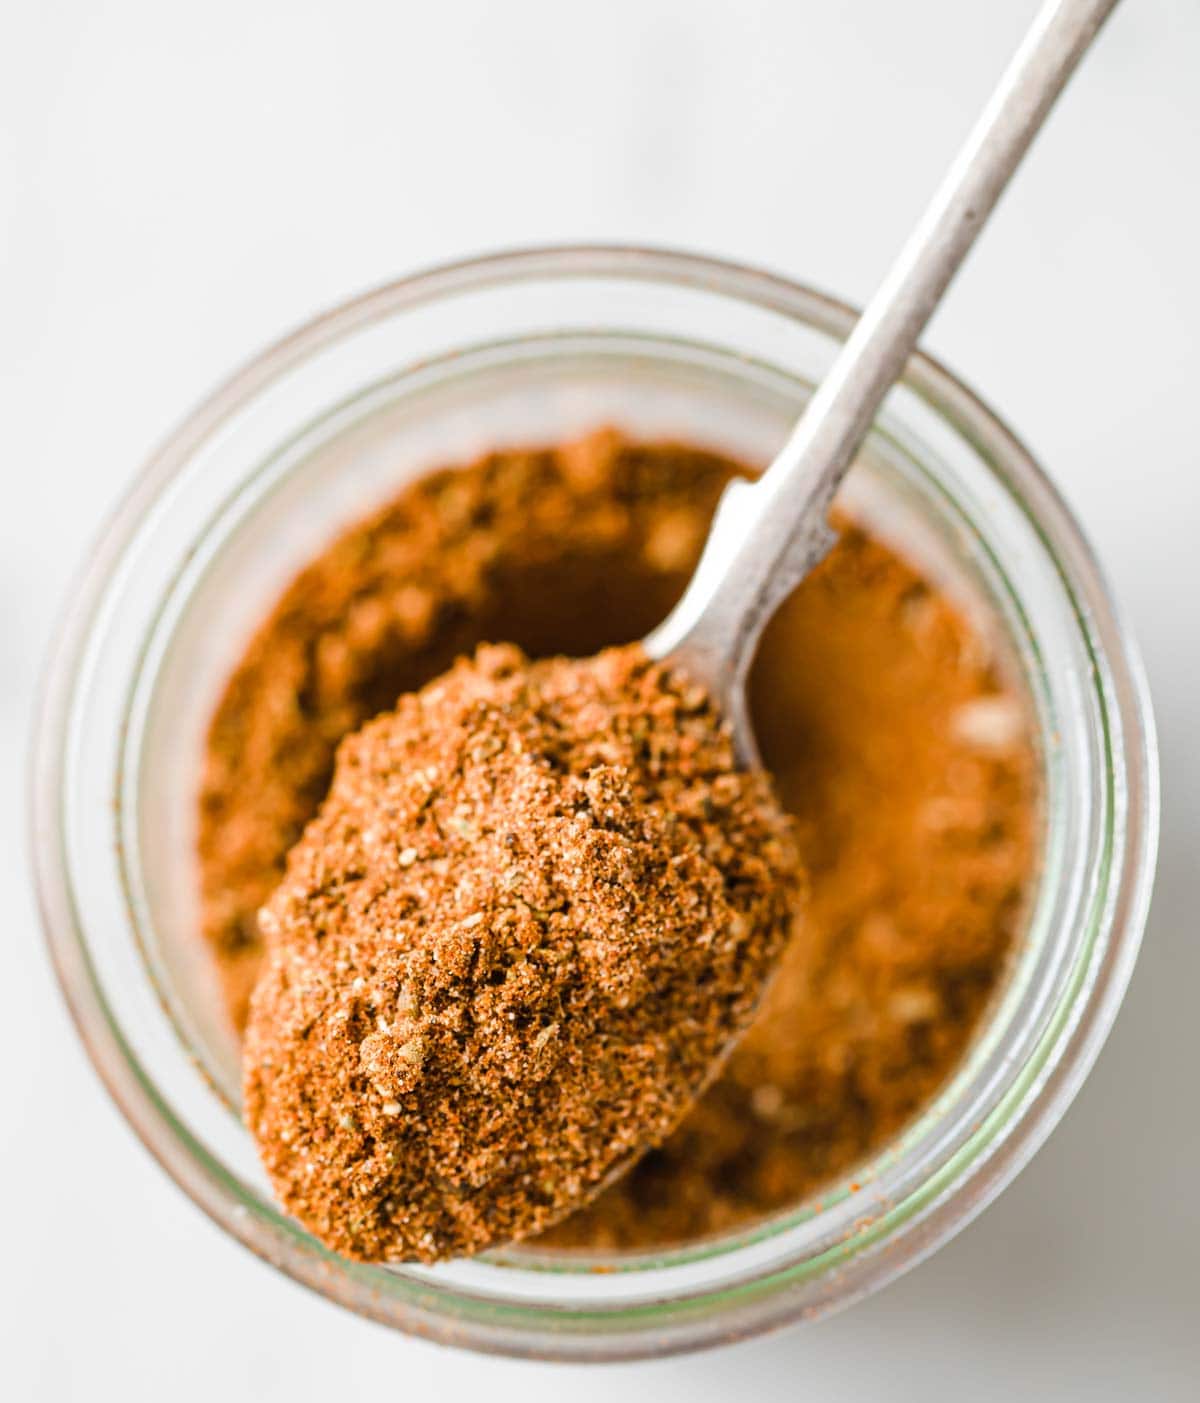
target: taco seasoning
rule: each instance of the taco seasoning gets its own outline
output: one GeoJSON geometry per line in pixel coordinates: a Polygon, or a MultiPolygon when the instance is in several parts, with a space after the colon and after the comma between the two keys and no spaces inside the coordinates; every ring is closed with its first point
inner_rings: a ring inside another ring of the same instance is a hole
{"type": "Polygon", "coordinates": [[[329,795],[288,858],[285,879],[259,915],[268,953],[251,1002],[245,1049],[245,1116],[281,1203],[332,1249],[362,1260],[441,1260],[519,1239],[557,1221],[670,1132],[707,1081],[733,1038],[747,1027],[768,975],[791,933],[802,887],[791,829],[763,773],[738,770],[729,732],[704,691],[629,645],[585,659],[531,662],[513,646],[487,646],[343,741],[329,795]]]}
{"type": "MultiPolygon", "coordinates": [[[[843,520],[839,544],[770,624],[752,679],[757,731],[811,882],[802,922],[764,1004],[717,1079],[666,1140],[543,1240],[576,1247],[645,1247],[705,1236],[799,1201],[888,1141],[934,1095],[957,1065],[997,986],[1022,923],[1037,829],[1036,763],[1024,710],[980,636],[939,588],[864,528],[843,520]]],[[[678,443],[639,444],[608,431],[559,448],[500,452],[412,483],[390,505],[341,535],[297,577],[244,651],[213,718],[199,803],[199,860],[204,934],[217,959],[234,1025],[242,1029],[264,954],[257,913],[283,878],[286,857],[327,793],[340,740],[488,638],[509,638],[532,656],[591,653],[644,635],[668,610],[689,578],[723,484],[742,467],[716,454],[678,443]]],[[[391,1039],[389,1052],[423,1065],[423,1043],[391,1039]]]]}

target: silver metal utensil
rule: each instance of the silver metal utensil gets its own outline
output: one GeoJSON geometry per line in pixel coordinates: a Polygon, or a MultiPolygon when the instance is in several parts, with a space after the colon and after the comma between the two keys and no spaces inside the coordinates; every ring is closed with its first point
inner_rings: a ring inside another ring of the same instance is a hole
{"type": "Polygon", "coordinates": [[[762,630],[779,604],[821,559],[835,539],[827,519],[830,503],[888,390],[899,377],[926,324],[1067,81],[1117,0],[1051,0],[1041,9],[958,157],[777,457],[757,482],[734,481],[723,496],[698,567],[677,607],[644,642],[651,657],[675,663],[709,688],[731,722],[739,755],[746,764],[758,762],[744,685],[762,630]]]}

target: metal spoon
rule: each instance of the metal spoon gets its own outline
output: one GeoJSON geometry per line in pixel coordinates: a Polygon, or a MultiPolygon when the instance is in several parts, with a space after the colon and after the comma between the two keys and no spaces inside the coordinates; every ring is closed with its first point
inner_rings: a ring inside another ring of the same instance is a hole
{"type": "Polygon", "coordinates": [[[760,763],[744,687],[762,630],[780,603],[823,557],[836,539],[826,519],[830,503],[888,390],[899,377],[918,338],[1067,81],[1117,0],[1051,0],[1041,9],[958,157],[776,459],[757,482],[732,482],[722,498],[698,567],[676,609],[643,642],[650,657],[675,664],[706,686],[731,722],[739,758],[748,765],[760,763]]]}

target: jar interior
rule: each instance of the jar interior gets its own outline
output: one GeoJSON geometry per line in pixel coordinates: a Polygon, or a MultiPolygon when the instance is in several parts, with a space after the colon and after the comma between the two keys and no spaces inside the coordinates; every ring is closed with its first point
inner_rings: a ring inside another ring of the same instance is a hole
{"type": "MultiPolygon", "coordinates": [[[[120,816],[126,888],[147,966],[179,1037],[232,1118],[239,1101],[239,1054],[206,947],[198,937],[195,806],[197,779],[208,723],[222,687],[248,637],[294,574],[343,528],[393,496],[409,480],[430,469],[468,460],[491,448],[557,442],[609,424],[636,438],[686,440],[750,463],[766,463],[780,444],[811,387],[775,368],[710,347],[639,337],[544,336],[475,348],[379,382],[314,419],[250,474],[210,521],[196,523],[194,548],[172,582],[143,647],[122,759],[120,816]]],[[[970,618],[1045,731],[1048,726],[1036,652],[1012,581],[1004,574],[966,494],[950,493],[933,454],[892,428],[885,414],[847,483],[842,500],[850,512],[948,593],[970,618]]],[[[583,651],[641,636],[656,620],[653,600],[646,600],[647,616],[613,619],[609,636],[581,639],[568,612],[548,610],[540,637],[517,639],[532,651],[583,651]]],[[[560,1252],[528,1247],[491,1255],[491,1262],[525,1267],[564,1266],[560,1252]]],[[[269,1195],[247,1139],[235,1170],[265,1198],[269,1195]]],[[[990,1043],[1002,1035],[1007,986],[999,991],[981,1037],[990,1043]]],[[[585,1270],[596,1259],[572,1252],[572,1266],[585,1270]]]]}

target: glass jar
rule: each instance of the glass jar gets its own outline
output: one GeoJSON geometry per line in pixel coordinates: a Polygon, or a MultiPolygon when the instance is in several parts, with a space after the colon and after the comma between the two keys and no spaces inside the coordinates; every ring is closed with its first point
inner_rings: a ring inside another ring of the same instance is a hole
{"type": "Polygon", "coordinates": [[[1026,932],[1003,987],[954,1080],[896,1141],[812,1203],[720,1238],[643,1255],[591,1256],[516,1248],[435,1268],[363,1266],[334,1257],[277,1210],[237,1113],[238,1056],[197,931],[192,850],[197,763],[206,723],[224,675],[267,606],[305,558],[416,472],[496,446],[572,436],[600,424],[706,442],[746,459],[766,462],[855,319],[851,308],[765,273],[680,254],[611,247],[516,252],[440,269],[374,291],[312,322],[245,366],[190,417],[152,459],[106,528],[76,589],[49,666],[33,765],[34,852],[46,931],[62,985],[95,1067],[141,1139],[188,1194],[234,1237],[293,1277],[365,1316],[444,1342],[516,1355],[595,1360],[655,1355],[717,1343],[830,1310],[874,1290],[924,1257],[976,1214],[1033,1154],[1079,1088],[1112,1021],[1128,980],[1146,914],[1156,845],[1157,775],[1151,714],[1137,657],[1070,512],[1017,440],[967,389],[921,355],[889,399],[846,489],[860,513],[954,592],[1001,649],[1031,700],[1042,761],[1042,851],[1026,932]]]}

